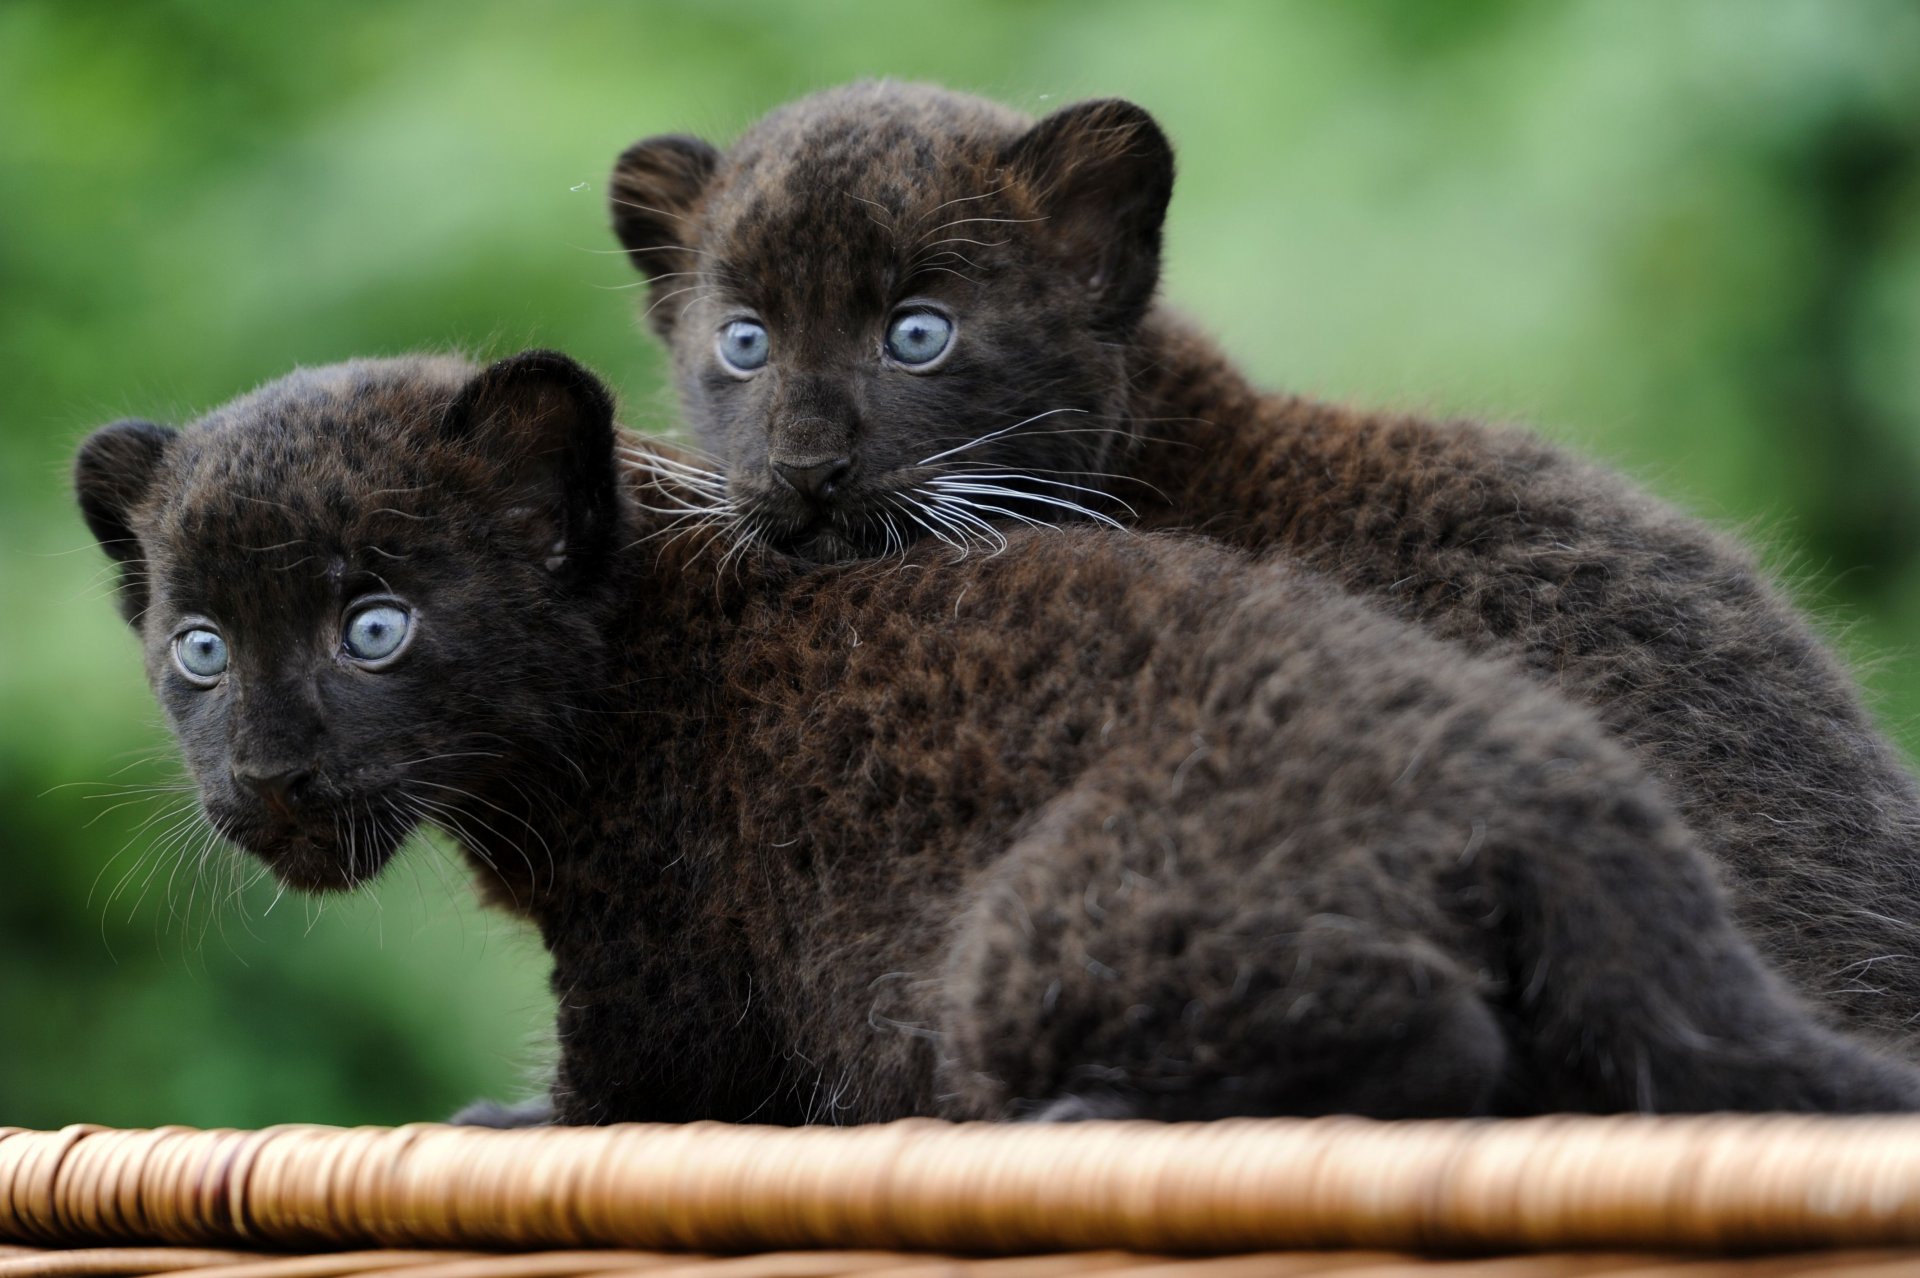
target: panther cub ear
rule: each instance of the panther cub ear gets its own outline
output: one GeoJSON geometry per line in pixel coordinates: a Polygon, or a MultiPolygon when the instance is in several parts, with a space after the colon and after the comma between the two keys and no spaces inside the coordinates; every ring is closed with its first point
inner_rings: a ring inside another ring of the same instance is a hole
{"type": "Polygon", "coordinates": [[[136,625],[148,602],[144,565],[144,550],[131,524],[130,513],[146,496],[164,455],[177,433],[172,429],[144,420],[128,419],[98,428],[82,442],[74,465],[74,487],[83,518],[103,550],[120,565],[117,600],[123,618],[136,625]]]}
{"type": "Polygon", "coordinates": [[[1037,233],[1053,243],[1060,260],[1075,272],[1098,303],[1102,328],[1122,336],[1144,315],[1159,278],[1162,227],[1174,180],[1174,155],[1168,139],[1147,111],[1125,100],[1107,99],[1074,104],[1047,116],[1009,147],[1003,162],[1031,190],[1039,212],[1046,220],[1037,233]]]}
{"type": "Polygon", "coordinates": [[[530,552],[539,555],[548,571],[567,585],[581,585],[597,577],[610,557],[616,532],[618,507],[612,396],[603,384],[582,366],[558,352],[534,350],[502,360],[477,373],[450,405],[439,426],[443,438],[487,460],[504,478],[504,518],[525,530],[530,552]]]}
{"type": "Polygon", "coordinates": [[[671,304],[672,280],[696,267],[694,215],[719,164],[720,153],[705,141],[686,135],[664,135],[635,142],[616,161],[609,188],[613,228],[635,268],[650,282],[649,318],[662,338],[669,337],[680,308],[671,304]]]}

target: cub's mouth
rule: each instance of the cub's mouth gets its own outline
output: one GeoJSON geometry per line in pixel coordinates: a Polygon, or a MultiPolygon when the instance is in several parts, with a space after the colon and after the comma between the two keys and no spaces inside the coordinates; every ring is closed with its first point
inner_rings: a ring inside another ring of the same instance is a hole
{"type": "Polygon", "coordinates": [[[861,541],[829,522],[822,521],[814,525],[774,541],[775,547],[788,554],[816,563],[832,563],[867,557],[880,553],[880,548],[861,541]]]}
{"type": "Polygon", "coordinates": [[[258,814],[213,814],[215,828],[260,860],[279,883],[298,891],[317,894],[352,891],[376,878],[411,833],[414,823],[370,804],[361,813],[303,816],[297,820],[277,820],[258,814]]]}
{"type": "Polygon", "coordinates": [[[786,508],[768,512],[759,527],[759,536],[775,550],[811,562],[823,564],[897,554],[925,533],[901,510],[890,508],[882,503],[859,502],[811,510],[796,515],[786,508]]]}

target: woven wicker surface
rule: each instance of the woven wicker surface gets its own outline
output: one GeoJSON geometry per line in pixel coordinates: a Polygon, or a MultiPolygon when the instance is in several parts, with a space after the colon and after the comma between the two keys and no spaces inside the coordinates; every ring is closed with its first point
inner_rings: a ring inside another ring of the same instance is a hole
{"type": "Polygon", "coordinates": [[[839,1274],[1027,1278],[1126,1268],[1129,1278],[1318,1274],[1920,1274],[1920,1120],[1718,1116],[1386,1124],[1347,1119],[1200,1124],[954,1125],[918,1121],[863,1128],[763,1129],[712,1124],[495,1132],[421,1125],[390,1129],[274,1128],[256,1132],[74,1128],[48,1133],[0,1129],[0,1244],[0,1276],[182,1272],[224,1278],[328,1278],[405,1272],[407,1278],[549,1278],[648,1272],[651,1278],[828,1278],[839,1274]],[[288,1248],[329,1254],[268,1257],[288,1248]]]}
{"type": "Polygon", "coordinates": [[[991,1259],[880,1251],[781,1252],[721,1257],[647,1251],[537,1252],[505,1255],[447,1252],[372,1251],[294,1257],[178,1248],[101,1248],[84,1250],[0,1252],[0,1278],[89,1278],[159,1274],[174,1278],[557,1278],[837,1278],[1059,1278],[1081,1274],[1111,1274],[1115,1278],[1298,1278],[1337,1274],[1342,1278],[1560,1278],[1573,1275],[1599,1275],[1608,1278],[1783,1278],[1788,1275],[1819,1275],[1823,1278],[1896,1278],[1920,1273],[1920,1252],[1843,1251],[1731,1259],[1636,1253],[1567,1252],[1456,1259],[1359,1250],[1270,1252],[1198,1259],[1095,1251],[991,1259]]]}

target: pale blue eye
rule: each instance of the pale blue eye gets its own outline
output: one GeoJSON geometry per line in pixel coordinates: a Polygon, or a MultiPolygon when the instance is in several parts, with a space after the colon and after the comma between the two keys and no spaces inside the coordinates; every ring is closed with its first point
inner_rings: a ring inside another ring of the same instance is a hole
{"type": "Polygon", "coordinates": [[[392,604],[377,604],[354,613],[347,624],[343,638],[343,646],[349,656],[362,661],[377,661],[393,655],[405,641],[410,627],[410,616],[404,609],[392,604]]]}
{"type": "Polygon", "coordinates": [[[919,311],[902,315],[893,322],[886,339],[886,351],[895,360],[904,365],[919,365],[931,362],[946,350],[952,340],[953,326],[950,320],[935,312],[919,311]]]}
{"type": "Polygon", "coordinates": [[[726,325],[719,335],[719,353],[722,360],[736,371],[749,372],[759,369],[767,363],[770,350],[770,340],[767,330],[759,323],[747,320],[736,320],[726,325]]]}
{"type": "Polygon", "coordinates": [[[210,629],[196,628],[182,633],[175,638],[173,648],[176,663],[191,678],[201,681],[214,680],[226,670],[228,663],[228,648],[221,636],[210,629]]]}

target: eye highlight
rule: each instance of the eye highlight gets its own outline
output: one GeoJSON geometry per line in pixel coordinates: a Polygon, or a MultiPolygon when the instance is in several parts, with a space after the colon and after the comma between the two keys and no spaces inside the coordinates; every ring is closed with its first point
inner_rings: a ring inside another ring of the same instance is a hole
{"type": "Polygon", "coordinates": [[[203,686],[212,686],[226,670],[229,660],[228,648],[223,638],[214,630],[203,627],[196,627],[182,632],[173,639],[172,653],[175,664],[190,681],[203,686]]]}
{"type": "Polygon", "coordinates": [[[357,610],[349,616],[342,635],[342,649],[349,658],[364,663],[379,663],[397,655],[406,643],[412,630],[411,614],[404,608],[392,602],[380,602],[357,610]]]}
{"type": "Polygon", "coordinates": [[[950,347],[954,331],[953,321],[941,314],[930,310],[916,310],[897,315],[889,328],[885,345],[887,354],[899,364],[922,371],[942,356],[950,347]]]}
{"type": "Polygon", "coordinates": [[[770,337],[765,327],[756,321],[742,319],[729,322],[721,330],[717,339],[717,352],[722,363],[738,375],[750,374],[767,364],[770,352],[770,337]]]}

